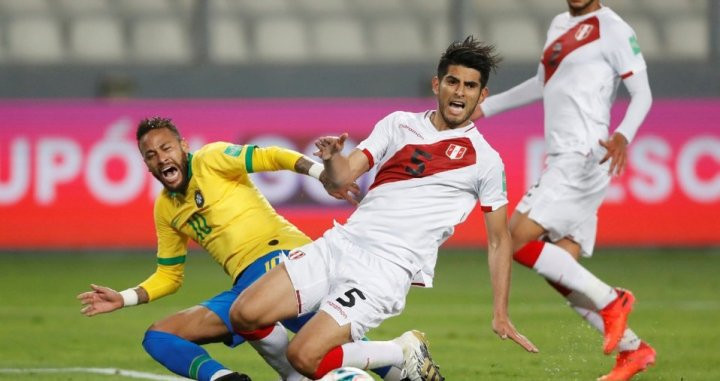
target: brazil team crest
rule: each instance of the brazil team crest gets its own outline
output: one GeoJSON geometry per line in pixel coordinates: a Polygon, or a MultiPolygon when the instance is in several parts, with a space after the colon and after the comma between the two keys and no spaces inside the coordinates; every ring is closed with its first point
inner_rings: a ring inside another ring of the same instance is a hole
{"type": "Polygon", "coordinates": [[[194,195],[194,199],[197,207],[200,208],[202,208],[204,204],[204,198],[200,190],[196,190],[194,195]]]}

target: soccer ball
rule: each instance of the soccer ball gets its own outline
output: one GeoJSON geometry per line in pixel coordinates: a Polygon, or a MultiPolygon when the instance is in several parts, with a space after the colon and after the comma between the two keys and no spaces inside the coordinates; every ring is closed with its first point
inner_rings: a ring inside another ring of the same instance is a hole
{"type": "Polygon", "coordinates": [[[334,370],[326,374],[320,381],[373,381],[374,379],[366,372],[360,369],[352,367],[343,367],[334,370]]]}

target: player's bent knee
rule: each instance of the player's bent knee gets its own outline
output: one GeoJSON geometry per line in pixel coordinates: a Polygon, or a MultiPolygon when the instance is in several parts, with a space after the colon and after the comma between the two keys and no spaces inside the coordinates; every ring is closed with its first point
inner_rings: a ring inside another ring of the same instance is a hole
{"type": "Polygon", "coordinates": [[[243,307],[236,302],[232,307],[230,311],[230,320],[234,330],[237,332],[253,331],[262,327],[262,323],[259,316],[253,313],[251,309],[243,307]]]}
{"type": "Polygon", "coordinates": [[[157,360],[163,358],[163,355],[171,348],[166,344],[176,338],[176,336],[170,333],[152,330],[150,329],[145,332],[145,334],[143,338],[142,345],[146,352],[152,357],[157,360]]]}
{"type": "Polygon", "coordinates": [[[314,374],[321,360],[321,356],[313,353],[301,343],[294,340],[290,342],[287,351],[287,356],[288,360],[293,367],[301,373],[309,377],[314,374]]]}

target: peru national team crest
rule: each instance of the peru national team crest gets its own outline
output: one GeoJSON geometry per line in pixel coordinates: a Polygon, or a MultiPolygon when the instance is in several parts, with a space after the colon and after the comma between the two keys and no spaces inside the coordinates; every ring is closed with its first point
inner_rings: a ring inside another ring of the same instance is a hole
{"type": "Polygon", "coordinates": [[[575,34],[575,38],[577,41],[581,41],[589,36],[594,27],[593,25],[589,24],[582,24],[578,29],[575,34]]]}
{"type": "Polygon", "coordinates": [[[447,149],[445,153],[446,153],[446,156],[453,160],[457,160],[462,159],[466,152],[467,152],[467,148],[459,145],[454,144],[450,144],[447,149]]]}

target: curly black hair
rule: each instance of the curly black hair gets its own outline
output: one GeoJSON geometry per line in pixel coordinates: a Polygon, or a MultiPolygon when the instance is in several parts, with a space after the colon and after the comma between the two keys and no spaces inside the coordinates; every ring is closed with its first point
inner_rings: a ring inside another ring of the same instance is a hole
{"type": "Polygon", "coordinates": [[[142,120],[138,125],[136,133],[136,138],[138,143],[142,137],[150,131],[163,128],[170,130],[178,139],[182,139],[180,133],[176,127],[169,118],[156,117],[148,118],[142,120]]]}

